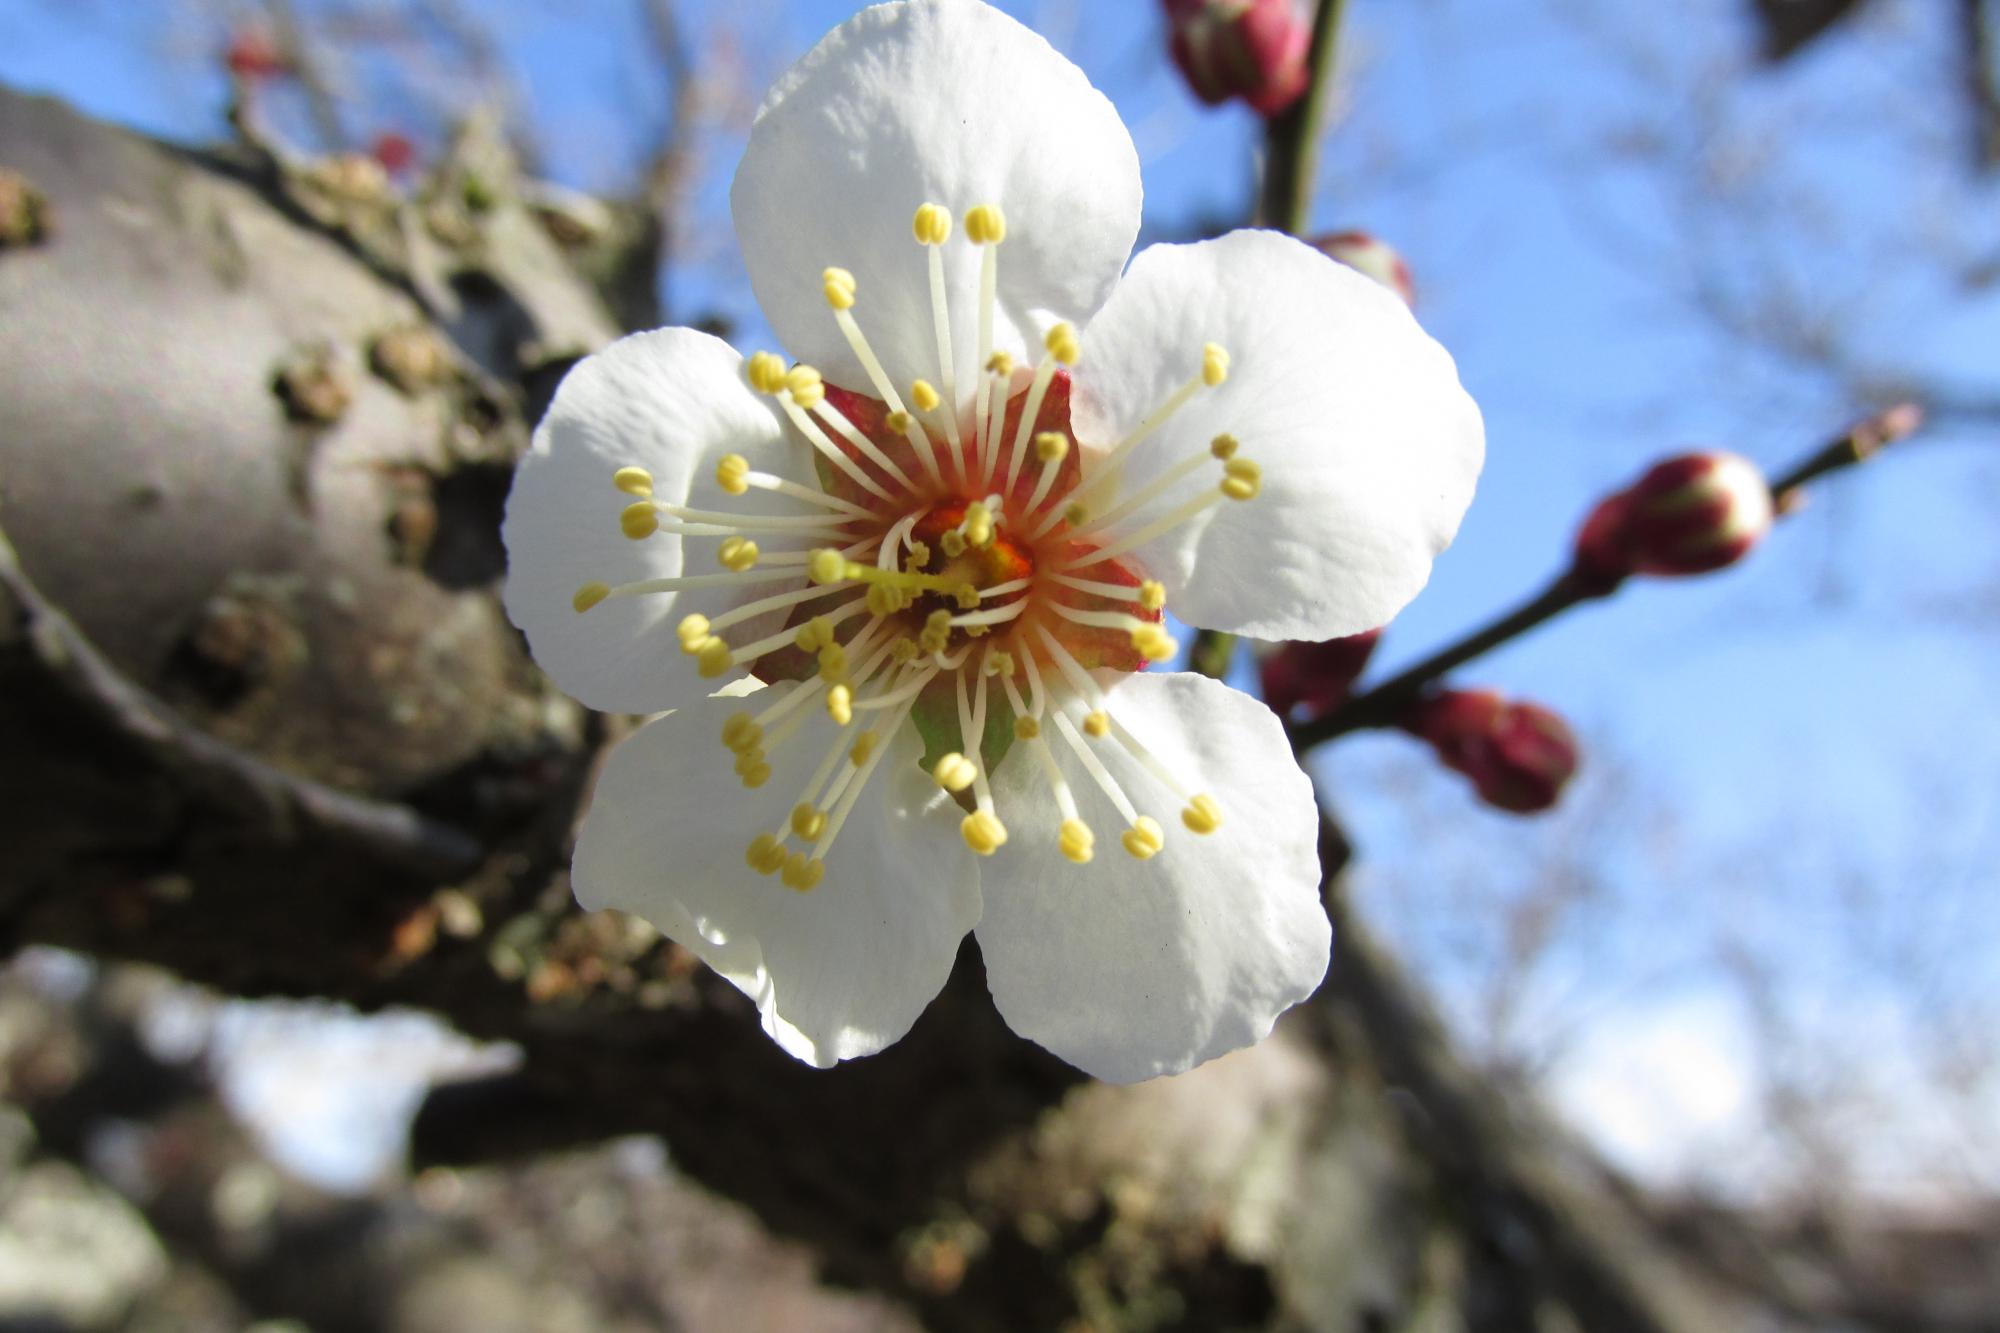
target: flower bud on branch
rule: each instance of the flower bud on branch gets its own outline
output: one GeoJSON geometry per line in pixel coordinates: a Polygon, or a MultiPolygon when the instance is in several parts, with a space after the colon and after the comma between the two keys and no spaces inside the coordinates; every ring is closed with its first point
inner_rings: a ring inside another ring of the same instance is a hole
{"type": "Polygon", "coordinates": [[[1382,631],[1378,629],[1356,635],[1319,642],[1292,642],[1280,644],[1258,663],[1264,702],[1282,718],[1301,710],[1306,718],[1319,717],[1344,702],[1379,642],[1382,631]]]}
{"type": "Polygon", "coordinates": [[[1406,304],[1414,307],[1416,297],[1411,269],[1396,249],[1365,231],[1345,230],[1314,238],[1309,243],[1332,258],[1372,279],[1395,292],[1406,304]]]}
{"type": "Polygon", "coordinates": [[[1501,810],[1522,814],[1543,812],[1553,807],[1578,768],[1579,749],[1572,731],[1558,714],[1533,702],[1507,700],[1492,690],[1445,690],[1426,695],[1412,708],[1403,728],[1432,745],[1443,764],[1469,778],[1481,800],[1501,810]]]}
{"type": "Polygon", "coordinates": [[[1194,92],[1205,102],[1216,105],[1237,96],[1267,118],[1282,112],[1304,93],[1309,81],[1308,67],[1311,27],[1292,0],[1163,0],[1170,27],[1170,53],[1194,92]]]}
{"type": "Polygon", "coordinates": [[[1575,573],[1592,591],[1608,592],[1631,574],[1683,576],[1717,571],[1741,560],[1769,531],[1774,515],[1770,486],[1755,465],[1735,454],[1713,451],[1678,456],[1657,464],[1629,488],[1602,501],[1583,523],[1576,544],[1575,573]]]}

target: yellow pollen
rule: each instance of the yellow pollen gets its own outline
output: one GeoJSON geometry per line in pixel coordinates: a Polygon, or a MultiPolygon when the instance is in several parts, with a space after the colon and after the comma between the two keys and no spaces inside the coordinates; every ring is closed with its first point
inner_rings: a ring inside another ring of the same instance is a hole
{"type": "Polygon", "coordinates": [[[995,351],[989,358],[985,367],[987,371],[1003,378],[1011,376],[1015,367],[1011,355],[1004,351],[995,351]]]}
{"type": "Polygon", "coordinates": [[[1178,649],[1175,641],[1158,624],[1146,623],[1131,632],[1131,641],[1134,649],[1149,661],[1162,662],[1172,658],[1178,649]]]}
{"type": "MultiPolygon", "coordinates": [[[[826,710],[833,721],[844,728],[852,722],[852,690],[848,684],[836,684],[828,690],[826,700],[826,710]]],[[[816,837],[816,834],[800,836],[816,837]]]]}
{"type": "Polygon", "coordinates": [[[700,645],[695,654],[698,672],[701,677],[712,679],[725,674],[732,664],[732,654],[727,644],[719,637],[712,635],[700,645]]]}
{"type": "Polygon", "coordinates": [[[948,557],[955,558],[963,553],[966,548],[966,536],[955,528],[942,533],[939,540],[941,548],[948,557]]]}
{"type": "Polygon", "coordinates": [[[889,430],[897,434],[908,434],[913,427],[913,419],[907,411],[899,410],[890,412],[885,419],[885,424],[889,430]]]}
{"type": "Polygon", "coordinates": [[[1037,459],[1045,464],[1061,461],[1066,455],[1069,447],[1067,438],[1059,432],[1043,432],[1035,435],[1034,442],[1037,459]]]}
{"type": "Polygon", "coordinates": [[[677,636],[683,651],[691,655],[698,651],[702,643],[710,637],[710,623],[708,618],[697,613],[686,616],[678,623],[677,636]]]}
{"type": "Polygon", "coordinates": [[[787,855],[783,846],[775,836],[767,832],[757,835],[749,844],[746,855],[746,862],[759,873],[767,875],[778,872],[784,864],[787,855]]]}
{"type": "Polygon", "coordinates": [[[801,408],[809,410],[823,400],[825,395],[824,383],[819,372],[811,366],[801,365],[793,368],[786,374],[784,387],[789,390],[795,403],[801,408]]]}
{"type": "Polygon", "coordinates": [[[890,654],[892,659],[899,664],[907,664],[919,655],[920,650],[916,642],[907,636],[901,636],[891,643],[890,654]]]}
{"type": "Polygon", "coordinates": [[[653,494],[653,478],[648,470],[635,466],[628,466],[617,470],[614,474],[613,483],[618,490],[638,498],[647,498],[653,494]]]}
{"type": "Polygon", "coordinates": [[[1220,488],[1222,494],[1231,500],[1246,501],[1256,498],[1261,489],[1261,470],[1256,463],[1248,459],[1232,458],[1225,463],[1226,474],[1220,488]]]}
{"type": "Polygon", "coordinates": [[[754,790],[762,787],[770,778],[773,770],[769,763],[757,759],[738,770],[744,788],[754,790]]]}
{"type": "Polygon", "coordinates": [[[1222,818],[1220,807],[1211,795],[1199,794],[1192,798],[1182,813],[1182,823],[1192,832],[1199,835],[1206,835],[1214,832],[1221,826],[1222,818]]]}
{"type": "Polygon", "coordinates": [[[727,720],[721,734],[724,745],[733,751],[740,752],[754,749],[761,743],[762,729],[749,713],[736,713],[727,720]]]}
{"type": "Polygon", "coordinates": [[[1007,839],[1007,831],[996,815],[989,811],[980,810],[964,818],[961,823],[961,833],[968,847],[977,855],[992,856],[1007,839]]]}
{"type": "Polygon", "coordinates": [[[997,204],[983,204],[974,207],[965,213],[964,224],[967,237],[976,245],[998,244],[1005,240],[1006,224],[1003,212],[997,204]]]}
{"type": "Polygon", "coordinates": [[[1079,527],[1086,523],[1091,515],[1087,507],[1080,503],[1076,503],[1069,506],[1064,513],[1065,520],[1073,527],[1079,527]]]}
{"type": "Polygon", "coordinates": [[[801,652],[813,653],[833,642],[833,627],[825,617],[814,617],[799,628],[794,638],[794,642],[801,652]]]}
{"type": "Polygon", "coordinates": [[[746,572],[757,564],[760,554],[760,549],[755,541],[738,536],[723,539],[718,548],[717,555],[719,563],[726,569],[733,572],[746,572]]]}
{"type": "Polygon", "coordinates": [[[991,626],[984,624],[973,624],[964,627],[964,631],[969,638],[982,638],[991,633],[991,626]]]}
{"type": "Polygon", "coordinates": [[[1094,835],[1088,826],[1079,819],[1071,818],[1063,821],[1059,830],[1059,850],[1069,860],[1078,865],[1090,863],[1094,854],[1094,835]]]}
{"type": "Polygon", "coordinates": [[[1073,326],[1064,321],[1052,327],[1045,337],[1045,348],[1058,364],[1068,367],[1076,365],[1080,358],[1080,342],[1073,326]]]}
{"type": "Polygon", "coordinates": [[[752,387],[759,392],[774,395],[786,387],[787,368],[783,359],[773,353],[760,351],[753,354],[747,364],[747,374],[752,387]]]}
{"type": "Polygon", "coordinates": [[[578,613],[586,612],[602,602],[609,596],[610,588],[602,582],[591,582],[580,586],[573,596],[572,603],[574,610],[578,613]]]}
{"type": "Polygon", "coordinates": [[[823,830],[826,823],[826,815],[808,802],[802,802],[792,810],[789,823],[793,834],[803,840],[810,841],[817,838],[823,830]]]}
{"type": "Polygon", "coordinates": [[[842,581],[846,576],[847,561],[837,549],[821,548],[813,552],[807,566],[809,580],[815,584],[825,585],[842,581]]]}
{"type": "Polygon", "coordinates": [[[654,534],[659,528],[658,511],[651,500],[640,500],[626,507],[620,514],[620,527],[625,536],[633,540],[641,540],[654,534]]]}
{"type": "Polygon", "coordinates": [[[1164,606],[1166,597],[1163,585],[1157,581],[1148,579],[1140,583],[1139,600],[1142,607],[1150,611],[1160,611],[1164,606]]]}
{"type": "Polygon", "coordinates": [[[879,733],[871,730],[863,732],[857,737],[849,751],[849,759],[857,768],[867,763],[880,739],[879,733]]]}
{"type": "Polygon", "coordinates": [[[1230,362],[1229,354],[1221,345],[1211,342],[1203,347],[1202,378],[1205,385],[1212,388],[1221,385],[1228,377],[1230,362]]]}
{"type": "Polygon", "coordinates": [[[987,674],[1010,679],[1016,674],[1016,664],[1012,654],[1003,650],[992,652],[985,665],[987,674]]]}
{"type": "Polygon", "coordinates": [[[848,674],[849,662],[844,648],[836,642],[822,648],[818,654],[819,674],[822,679],[836,683],[843,682],[848,674]]]}
{"type": "Polygon", "coordinates": [[[961,610],[973,610],[979,605],[980,595],[978,588],[970,582],[961,584],[955,589],[953,594],[956,602],[961,610]]]}
{"type": "Polygon", "coordinates": [[[718,463],[715,476],[718,485],[727,495],[738,496],[746,493],[749,488],[747,476],[751,468],[747,459],[737,454],[730,454],[723,457],[718,463]]]}
{"type": "Polygon", "coordinates": [[[1034,718],[1023,716],[1016,719],[1014,727],[1014,732],[1017,740],[1025,741],[1034,739],[1040,735],[1039,723],[1034,718]]]}
{"type": "Polygon", "coordinates": [[[975,502],[967,508],[964,523],[965,538],[974,548],[984,548],[991,544],[994,533],[994,524],[991,512],[984,502],[975,502]]]}
{"type": "Polygon", "coordinates": [[[816,858],[809,859],[803,852],[792,852],[785,858],[780,880],[787,886],[801,893],[807,892],[816,887],[823,877],[825,868],[823,861],[816,858]]]}
{"type": "Polygon", "coordinates": [[[893,614],[903,607],[903,596],[902,591],[888,584],[872,584],[865,593],[865,603],[871,615],[884,616],[893,614]]]}
{"type": "Polygon", "coordinates": [[[927,380],[919,379],[912,383],[910,393],[911,400],[919,412],[928,412],[933,410],[940,404],[941,399],[936,389],[927,380]]]}
{"type": "Polygon", "coordinates": [[[1213,457],[1225,462],[1233,458],[1239,447],[1239,441],[1232,435],[1225,433],[1217,435],[1211,442],[1210,451],[1213,457]]]}
{"type": "Polygon", "coordinates": [[[1087,735],[1094,739],[1100,739],[1109,733],[1111,720],[1108,713],[1102,710],[1096,710],[1084,717],[1082,728],[1087,735]]]}
{"type": "Polygon", "coordinates": [[[952,218],[949,211],[936,203],[925,203],[916,210],[913,220],[913,232],[919,243],[929,246],[942,245],[949,237],[952,227],[952,218]]]}
{"type": "Polygon", "coordinates": [[[953,752],[942,757],[932,770],[933,779],[945,790],[956,793],[962,791],[974,782],[977,770],[973,762],[961,753],[953,752]]]}
{"type": "Polygon", "coordinates": [[[857,285],[853,273],[842,268],[828,267],[822,274],[823,293],[830,307],[836,310],[849,310],[855,303],[857,285]]]}
{"type": "Polygon", "coordinates": [[[927,627],[918,635],[918,643],[922,653],[933,654],[943,652],[949,642],[949,629],[927,627]]]}
{"type": "Polygon", "coordinates": [[[931,557],[931,553],[927,544],[921,541],[910,541],[906,567],[912,572],[918,572],[928,563],[931,557]]]}
{"type": "Polygon", "coordinates": [[[1142,815],[1121,836],[1121,844],[1130,855],[1141,861],[1149,860],[1164,848],[1164,834],[1159,824],[1150,817],[1142,815]]]}

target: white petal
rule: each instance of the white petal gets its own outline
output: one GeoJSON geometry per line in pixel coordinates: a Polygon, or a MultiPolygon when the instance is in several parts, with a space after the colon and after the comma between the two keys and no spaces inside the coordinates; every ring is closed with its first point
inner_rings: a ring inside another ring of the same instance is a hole
{"type": "Polygon", "coordinates": [[[821,1067],[878,1050],[901,1037],[946,981],[962,938],[980,916],[978,873],[956,830],[961,814],[917,766],[922,752],[912,727],[903,726],[828,856],[825,879],[804,895],[748,867],[744,851],[755,834],[780,828],[836,729],[820,713],[773,758],[774,776],[755,792],[740,787],[718,738],[729,715],[779,697],[767,690],[745,700],[710,698],[653,721],[620,745],[605,765],[577,844],[573,888],[585,908],[615,907],[640,915],[696,954],[757,1003],[766,1030],[792,1055],[821,1067]]]}
{"type": "MultiPolygon", "coordinates": [[[[1125,469],[1127,494],[1225,432],[1263,469],[1263,493],[1250,502],[1226,502],[1135,551],[1134,560],[1167,587],[1170,610],[1190,624],[1275,639],[1324,639],[1382,626],[1423,587],[1435,556],[1448,545],[1471,498],[1484,453],[1482,420],[1448,356],[1392,293],[1293,239],[1275,232],[1239,231],[1208,242],[1147,248],[1084,335],[1085,357],[1077,372],[1074,420],[1078,436],[1096,448],[1111,447],[1200,368],[1203,343],[1218,342],[1232,355],[1227,382],[1201,392],[1156,435],[1136,447],[1125,469]]],[[[1169,504],[1198,493],[1190,480],[1169,495],[1169,504]]],[[[1202,485],[1220,481],[1219,472],[1202,471],[1202,485]]]]}
{"type": "Polygon", "coordinates": [[[1111,712],[1192,791],[1213,794],[1225,816],[1217,832],[1199,837],[1180,824],[1179,803],[1112,739],[1090,742],[1139,808],[1162,824],[1167,846],[1149,862],[1134,861],[1120,846],[1121,820],[1059,740],[1053,742],[1097,841],[1094,860],[1076,867],[1057,851],[1058,814],[1042,775],[1026,754],[1012,754],[995,776],[995,796],[1011,837],[983,878],[986,913],[976,929],[996,1006],[1013,1029],[1096,1077],[1121,1083],[1174,1073],[1263,1038],[1279,1013],[1312,993],[1326,972],[1331,930],[1319,898],[1318,815],[1310,784],[1293,759],[1276,716],[1248,696],[1194,673],[1145,673],[1124,677],[1111,690],[1111,712]]]}
{"type": "Polygon", "coordinates": [[[912,0],[868,8],[835,30],[779,80],[759,112],[731,191],[733,215],[752,285],[763,312],[785,348],[838,384],[866,392],[867,381],[822,299],[820,274],[828,265],[848,268],[858,280],[857,318],[900,390],[917,377],[940,381],[926,255],[910,231],[915,210],[928,201],[948,207],[958,224],[944,247],[961,399],[968,399],[975,381],[978,249],[965,239],[962,218],[973,205],[1000,204],[1009,228],[999,252],[996,345],[1017,357],[1057,319],[1081,324],[1102,303],[1129,254],[1139,223],[1141,192],[1137,154],[1111,103],[1041,37],[995,9],[965,0],[912,0]]]}
{"type": "Polygon", "coordinates": [[[571,600],[580,585],[721,572],[714,555],[719,538],[682,538],[661,534],[633,542],[619,531],[619,514],[634,499],[613,487],[614,472],[631,464],[652,472],[657,500],[743,514],[802,514],[813,510],[762,491],[727,497],[715,483],[714,468],[724,454],[741,453],[758,469],[806,482],[812,477],[807,444],[788,437],[780,413],[745,383],[739,354],[719,340],[691,329],[671,328],[627,337],[579,363],[566,375],[513,480],[503,531],[510,564],[503,597],[509,616],[527,635],[533,656],[561,688],[590,706],[607,711],[652,712],[700,698],[714,688],[680,651],[673,629],[680,617],[695,611],[710,615],[789,585],[718,589],[614,599],[578,615],[571,600]]]}

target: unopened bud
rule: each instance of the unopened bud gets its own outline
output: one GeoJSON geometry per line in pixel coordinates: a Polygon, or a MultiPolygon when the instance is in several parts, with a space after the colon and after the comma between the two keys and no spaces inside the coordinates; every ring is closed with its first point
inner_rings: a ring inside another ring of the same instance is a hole
{"type": "Polygon", "coordinates": [[[1358,230],[1345,230],[1315,238],[1310,243],[1325,254],[1395,292],[1408,305],[1415,306],[1414,282],[1409,266],[1399,252],[1386,243],[1366,232],[1358,230]]]}
{"type": "Polygon", "coordinates": [[[1294,0],[1163,0],[1170,27],[1170,48],[1173,59],[1198,97],[1214,105],[1238,96],[1265,117],[1278,114],[1297,100],[1307,86],[1311,27],[1294,0]]]}
{"type": "Polygon", "coordinates": [[[1733,453],[1712,451],[1678,456],[1656,465],[1629,488],[1602,501],[1587,518],[1578,535],[1574,573],[1596,590],[1607,591],[1631,573],[1681,577],[1722,569],[1742,559],[1769,531],[1775,513],[1768,483],[1753,463],[1733,453]]]}
{"type": "Polygon", "coordinates": [[[291,73],[291,63],[271,33],[259,27],[249,27],[235,34],[230,40],[224,54],[224,63],[231,74],[247,80],[270,78],[291,73]]]}
{"type": "Polygon", "coordinates": [[[1574,734],[1560,716],[1536,703],[1508,700],[1491,690],[1465,691],[1447,690],[1424,697],[1405,722],[1406,729],[1432,745],[1443,764],[1470,779],[1479,798],[1491,806],[1514,813],[1536,813],[1552,808],[1578,768],[1579,750],[1574,734]]]}
{"type": "Polygon", "coordinates": [[[396,131],[385,131],[376,135],[370,145],[370,154],[391,176],[399,176],[415,165],[417,154],[416,146],[410,138],[396,131]]]}
{"type": "Polygon", "coordinates": [[[1279,645],[1259,662],[1264,701],[1282,718],[1302,709],[1308,718],[1321,716],[1343,704],[1380,640],[1380,629],[1320,642],[1290,642],[1279,645]]]}

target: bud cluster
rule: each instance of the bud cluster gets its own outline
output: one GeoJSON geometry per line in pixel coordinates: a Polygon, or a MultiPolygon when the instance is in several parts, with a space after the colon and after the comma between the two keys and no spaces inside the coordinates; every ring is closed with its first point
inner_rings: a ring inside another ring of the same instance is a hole
{"type": "Polygon", "coordinates": [[[1321,717],[1343,704],[1379,642],[1382,630],[1376,629],[1356,635],[1319,642],[1288,642],[1279,645],[1259,661],[1263,699],[1283,719],[1301,711],[1307,719],[1321,717]]]}
{"type": "Polygon", "coordinates": [[[1677,456],[1655,465],[1632,486],[1601,501],[1578,531],[1573,575],[1595,591],[1608,591],[1633,574],[1684,576],[1720,570],[1741,560],[1768,532],[1775,516],[1769,484],[1754,464],[1733,453],[1710,451],[1677,456]]]}
{"type": "Polygon", "coordinates": [[[1509,701],[1493,690],[1443,690],[1423,697],[1403,723],[1405,729],[1430,744],[1445,765],[1470,779],[1481,801],[1511,813],[1536,813],[1552,808],[1579,767],[1579,749],[1575,736],[1559,714],[1528,701],[1509,701]]]}
{"type": "Polygon", "coordinates": [[[1204,103],[1219,104],[1238,97],[1264,116],[1275,116],[1301,97],[1307,86],[1311,25],[1294,0],[1162,0],[1169,24],[1171,56],[1196,94],[1204,103]]]}

